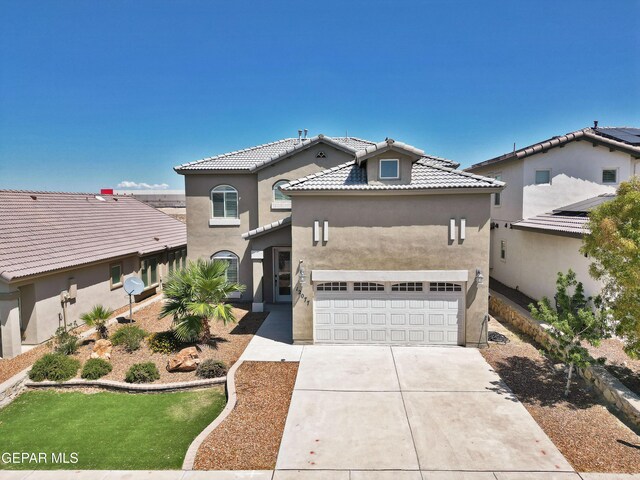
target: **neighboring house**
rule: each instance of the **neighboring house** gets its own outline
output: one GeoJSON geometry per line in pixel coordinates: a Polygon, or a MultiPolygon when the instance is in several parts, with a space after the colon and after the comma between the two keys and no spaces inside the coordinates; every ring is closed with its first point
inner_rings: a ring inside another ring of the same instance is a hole
{"type": "Polygon", "coordinates": [[[489,267],[490,195],[502,191],[503,182],[455,170],[459,164],[427,154],[411,146],[391,140],[375,143],[355,138],[332,138],[321,135],[313,138],[291,138],[178,166],[175,171],[185,176],[189,257],[217,258],[229,261],[228,278],[248,286],[238,300],[252,302],[253,311],[262,311],[264,303],[292,303],[294,343],[366,343],[486,345],[487,294],[482,280],[489,267]]]}
{"type": "Polygon", "coordinates": [[[186,205],[185,192],[182,190],[133,190],[129,189],[117,190],[106,189],[102,191],[112,194],[121,195],[130,195],[139,200],[183,222],[186,222],[186,205]]]}
{"type": "Polygon", "coordinates": [[[492,201],[491,264],[491,276],[500,282],[517,289],[535,299],[554,296],[557,273],[573,269],[584,286],[588,295],[598,295],[601,284],[590,277],[588,271],[590,260],[579,252],[589,209],[611,198],[620,183],[640,173],[640,129],[622,127],[614,128],[594,126],[561,136],[555,137],[469,167],[467,171],[496,178],[506,182],[504,191],[495,195],[492,201]]]}
{"type": "Polygon", "coordinates": [[[22,344],[37,344],[48,340],[63,322],[65,310],[69,324],[79,320],[79,316],[98,304],[114,309],[128,304],[128,297],[123,288],[124,279],[131,276],[141,277],[147,287],[139,299],[152,294],[161,286],[163,278],[170,269],[183,266],[186,261],[186,229],[184,224],[130,196],[0,190],[0,357],[9,358],[21,353],[22,344]]]}

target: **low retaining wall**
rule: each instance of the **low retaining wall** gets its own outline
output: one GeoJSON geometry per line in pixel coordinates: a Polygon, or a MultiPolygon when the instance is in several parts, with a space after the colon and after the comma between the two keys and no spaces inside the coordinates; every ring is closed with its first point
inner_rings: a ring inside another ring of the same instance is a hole
{"type": "MultiPolygon", "coordinates": [[[[577,368],[578,373],[588,382],[596,388],[612,406],[614,406],[621,412],[634,424],[640,427],[640,397],[625,386],[603,366],[598,364],[593,364],[583,369],[577,368]]],[[[518,305],[499,293],[490,291],[489,309],[491,314],[500,320],[505,321],[530,336],[547,349],[558,352],[557,342],[547,332],[548,326],[534,319],[527,310],[518,305]]]]}
{"type": "Polygon", "coordinates": [[[26,381],[24,387],[32,389],[61,388],[101,388],[109,390],[113,390],[122,391],[130,393],[157,393],[204,388],[215,385],[226,383],[226,377],[217,377],[219,378],[195,380],[191,381],[159,384],[135,384],[110,380],[94,380],[74,379],[64,382],[44,381],[40,382],[26,381]]]}

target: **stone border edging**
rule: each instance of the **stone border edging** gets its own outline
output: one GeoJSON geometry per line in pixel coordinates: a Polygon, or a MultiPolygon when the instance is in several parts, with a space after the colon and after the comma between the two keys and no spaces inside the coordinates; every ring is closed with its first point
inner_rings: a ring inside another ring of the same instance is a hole
{"type": "Polygon", "coordinates": [[[130,392],[131,393],[143,393],[166,392],[202,388],[225,383],[227,377],[218,377],[218,378],[159,384],[135,384],[110,380],[95,380],[73,379],[65,382],[45,381],[40,382],[26,381],[24,387],[33,389],[46,388],[64,388],[91,387],[130,392]]]}
{"type": "MultiPolygon", "coordinates": [[[[634,393],[601,365],[597,364],[592,364],[583,369],[578,367],[578,372],[587,382],[595,387],[604,397],[608,402],[623,414],[636,426],[640,426],[640,397],[634,393]]],[[[557,349],[557,343],[547,332],[548,326],[534,319],[527,310],[516,304],[503,295],[490,290],[490,298],[489,305],[491,314],[507,322],[532,337],[547,349],[557,349]]]]}
{"type": "MultiPolygon", "coordinates": [[[[31,366],[30,366],[0,384],[0,408],[4,407],[13,401],[22,391],[25,387],[31,366]]],[[[150,300],[148,300],[138,305],[132,309],[134,313],[156,302],[164,299],[164,295],[160,295],[150,300]]],[[[96,332],[95,327],[80,334],[78,338],[86,338],[96,332]]],[[[110,325],[117,322],[117,316],[116,316],[107,323],[110,325]]]]}
{"type": "Polygon", "coordinates": [[[216,429],[229,415],[233,410],[237,402],[237,396],[235,384],[235,375],[236,371],[244,361],[239,358],[227,373],[226,379],[227,403],[222,411],[191,443],[185,455],[182,466],[182,470],[193,470],[194,465],[197,453],[202,444],[212,431],[216,429]]]}

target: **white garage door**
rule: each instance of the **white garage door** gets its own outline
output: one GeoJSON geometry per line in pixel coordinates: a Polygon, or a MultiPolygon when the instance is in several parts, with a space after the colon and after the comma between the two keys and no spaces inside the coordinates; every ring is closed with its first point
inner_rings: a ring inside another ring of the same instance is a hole
{"type": "Polygon", "coordinates": [[[462,343],[463,320],[465,307],[462,285],[451,283],[407,282],[403,283],[347,282],[326,282],[315,285],[314,318],[315,343],[415,344],[454,345],[462,343]]]}

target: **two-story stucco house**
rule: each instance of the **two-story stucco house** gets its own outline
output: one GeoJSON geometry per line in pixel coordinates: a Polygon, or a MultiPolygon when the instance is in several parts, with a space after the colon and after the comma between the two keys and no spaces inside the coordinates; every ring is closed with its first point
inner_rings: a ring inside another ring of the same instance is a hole
{"type": "Polygon", "coordinates": [[[313,138],[291,138],[178,166],[175,171],[185,176],[189,258],[225,258],[229,263],[227,277],[248,287],[238,300],[252,303],[253,310],[262,311],[264,303],[292,303],[294,343],[370,343],[484,345],[486,341],[487,290],[482,278],[488,274],[491,193],[501,192],[503,182],[456,170],[458,163],[427,155],[420,149],[388,139],[379,144],[355,138],[332,138],[320,135],[313,138]]]}
{"type": "Polygon", "coordinates": [[[518,289],[529,296],[538,299],[543,297],[554,298],[557,273],[573,269],[584,285],[587,295],[598,295],[602,286],[590,277],[588,271],[590,260],[579,252],[588,219],[588,210],[613,197],[620,182],[640,173],[640,129],[623,127],[600,127],[594,126],[543,141],[469,167],[467,171],[496,178],[507,183],[503,192],[493,195],[491,212],[492,220],[491,243],[491,276],[507,286],[518,289]]]}

